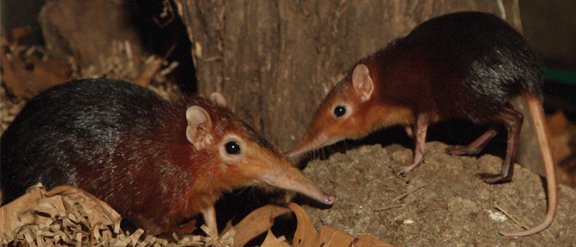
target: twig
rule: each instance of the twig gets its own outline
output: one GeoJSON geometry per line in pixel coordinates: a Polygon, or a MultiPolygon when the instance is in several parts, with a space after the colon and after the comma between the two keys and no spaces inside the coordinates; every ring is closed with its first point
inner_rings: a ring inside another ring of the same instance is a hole
{"type": "Polygon", "coordinates": [[[397,205],[391,205],[381,208],[372,210],[374,211],[372,212],[379,212],[389,210],[391,209],[403,207],[405,205],[399,204],[397,205]]]}
{"type": "Polygon", "coordinates": [[[423,185],[413,189],[412,190],[400,195],[396,197],[391,201],[396,202],[406,197],[410,194],[411,194],[416,191],[424,187],[429,185],[430,184],[427,184],[423,185]]]}
{"type": "Polygon", "coordinates": [[[529,229],[527,228],[529,227],[519,221],[518,219],[507,212],[499,206],[497,205],[495,205],[494,208],[499,211],[503,213],[505,215],[515,223],[525,229],[529,229]]]}

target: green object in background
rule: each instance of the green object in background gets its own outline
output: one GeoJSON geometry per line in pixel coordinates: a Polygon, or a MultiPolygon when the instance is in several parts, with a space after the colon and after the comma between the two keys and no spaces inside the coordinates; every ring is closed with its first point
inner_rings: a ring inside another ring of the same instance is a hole
{"type": "Polygon", "coordinates": [[[571,70],[554,68],[546,68],[544,72],[544,76],[545,80],[555,81],[573,85],[576,85],[576,72],[571,70]]]}

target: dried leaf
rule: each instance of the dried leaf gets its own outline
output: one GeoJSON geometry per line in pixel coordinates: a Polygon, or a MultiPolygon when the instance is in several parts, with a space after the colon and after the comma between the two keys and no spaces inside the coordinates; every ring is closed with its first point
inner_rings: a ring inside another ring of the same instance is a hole
{"type": "Polygon", "coordinates": [[[81,206],[88,216],[88,220],[92,225],[101,224],[112,224],[120,220],[121,216],[112,208],[109,205],[90,194],[79,188],[72,186],[65,185],[63,186],[58,186],[46,193],[46,196],[49,197],[57,196],[64,197],[63,202],[67,199],[71,201],[82,201],[81,206]]]}
{"type": "MultiPolygon", "coordinates": [[[[0,208],[0,236],[11,236],[13,231],[20,225],[20,216],[25,212],[30,211],[32,206],[35,205],[36,201],[42,197],[39,190],[31,190],[26,195],[15,200],[5,205],[0,208]]],[[[27,215],[21,219],[26,222],[34,221],[34,216],[27,215]]]]}
{"type": "Polygon", "coordinates": [[[283,237],[279,238],[277,238],[269,229],[266,237],[264,241],[261,245],[261,247],[288,247],[290,246],[285,240],[283,237]]]}
{"type": "Polygon", "coordinates": [[[51,59],[42,60],[34,55],[27,55],[29,52],[23,52],[23,48],[16,45],[12,47],[2,46],[0,55],[0,59],[3,75],[3,81],[9,92],[14,95],[29,98],[33,97],[41,91],[55,85],[61,84],[67,81],[72,70],[65,64],[57,60],[51,59]]]}
{"type": "Polygon", "coordinates": [[[336,246],[334,247],[343,246],[351,246],[356,239],[357,238],[353,236],[333,228],[329,226],[325,226],[321,228],[319,233],[315,241],[312,246],[336,246]]]}
{"type": "Polygon", "coordinates": [[[319,232],[315,230],[313,225],[309,217],[301,207],[296,204],[292,203],[288,205],[295,213],[298,223],[293,242],[294,246],[325,246],[338,247],[361,246],[377,246],[390,247],[395,246],[366,235],[364,235],[358,238],[346,233],[328,226],[322,227],[319,232]]]}
{"type": "Polygon", "coordinates": [[[261,207],[252,212],[241,221],[235,226],[236,234],[234,240],[234,246],[243,246],[251,240],[257,236],[261,234],[270,229],[273,224],[274,218],[280,215],[290,212],[290,209],[281,206],[273,205],[268,205],[261,207]]]}
{"type": "Polygon", "coordinates": [[[317,246],[318,233],[314,227],[309,217],[301,207],[294,203],[290,203],[289,207],[294,213],[297,219],[298,224],[296,231],[294,235],[293,244],[295,247],[302,246],[317,246]]]}
{"type": "Polygon", "coordinates": [[[77,245],[82,243],[82,225],[95,224],[93,223],[110,225],[120,221],[120,215],[103,202],[82,190],[71,186],[59,186],[48,192],[39,184],[31,188],[22,196],[6,205],[0,207],[0,235],[8,239],[19,239],[24,240],[30,245],[36,245],[41,246],[50,245],[62,241],[71,245],[77,245]],[[83,215],[89,215],[94,220],[89,223],[83,215]],[[90,212],[85,212],[88,207],[90,212]]]}

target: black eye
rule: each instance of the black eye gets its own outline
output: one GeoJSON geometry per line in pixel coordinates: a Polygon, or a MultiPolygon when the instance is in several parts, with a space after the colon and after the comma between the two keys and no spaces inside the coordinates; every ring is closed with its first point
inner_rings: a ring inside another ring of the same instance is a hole
{"type": "Polygon", "coordinates": [[[334,108],[334,114],[336,117],[340,117],[344,115],[345,115],[346,111],[346,108],[343,106],[339,105],[334,108]]]}
{"type": "Polygon", "coordinates": [[[235,141],[230,141],[225,144],[225,149],[228,154],[234,154],[232,155],[239,154],[241,151],[241,149],[239,144],[235,141]]]}

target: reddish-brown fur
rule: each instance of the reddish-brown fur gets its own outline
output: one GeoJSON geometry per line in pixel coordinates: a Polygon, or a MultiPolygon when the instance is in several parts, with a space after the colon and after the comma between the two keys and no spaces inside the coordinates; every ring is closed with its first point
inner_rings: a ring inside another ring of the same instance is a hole
{"type": "Polygon", "coordinates": [[[552,222],[557,212],[558,194],[555,166],[552,161],[541,110],[542,63],[519,34],[502,20],[489,14],[473,12],[462,12],[437,17],[423,23],[416,27],[407,37],[396,40],[383,49],[360,60],[344,79],[333,88],[320,105],[308,130],[298,145],[287,154],[292,158],[307,152],[347,138],[355,139],[363,137],[377,129],[395,125],[402,125],[414,131],[415,146],[413,163],[401,169],[400,174],[411,171],[422,163],[427,129],[430,124],[443,120],[465,119],[477,124],[485,124],[491,127],[487,132],[467,146],[452,147],[449,152],[456,155],[477,153],[496,133],[495,125],[503,125],[507,132],[507,148],[500,174],[481,174],[486,183],[508,182],[512,179],[513,167],[523,116],[510,102],[513,97],[523,96],[528,104],[535,126],[543,157],[547,180],[548,204],[545,220],[538,225],[525,231],[513,233],[501,233],[507,236],[526,236],[546,229],[552,222]]]}
{"type": "Polygon", "coordinates": [[[331,204],[334,198],[323,193],[286,160],[280,152],[249,126],[236,118],[225,106],[225,99],[220,94],[213,94],[210,100],[198,97],[187,97],[175,102],[168,102],[148,90],[120,81],[97,79],[75,81],[48,90],[30,101],[2,136],[1,189],[6,203],[23,193],[26,188],[39,182],[50,188],[62,184],[70,184],[80,187],[111,205],[125,218],[131,220],[151,234],[170,232],[184,232],[190,229],[187,225],[179,225],[186,219],[199,213],[203,214],[211,234],[217,234],[213,204],[223,193],[239,187],[256,184],[266,184],[283,189],[296,191],[327,204],[331,204]]]}

